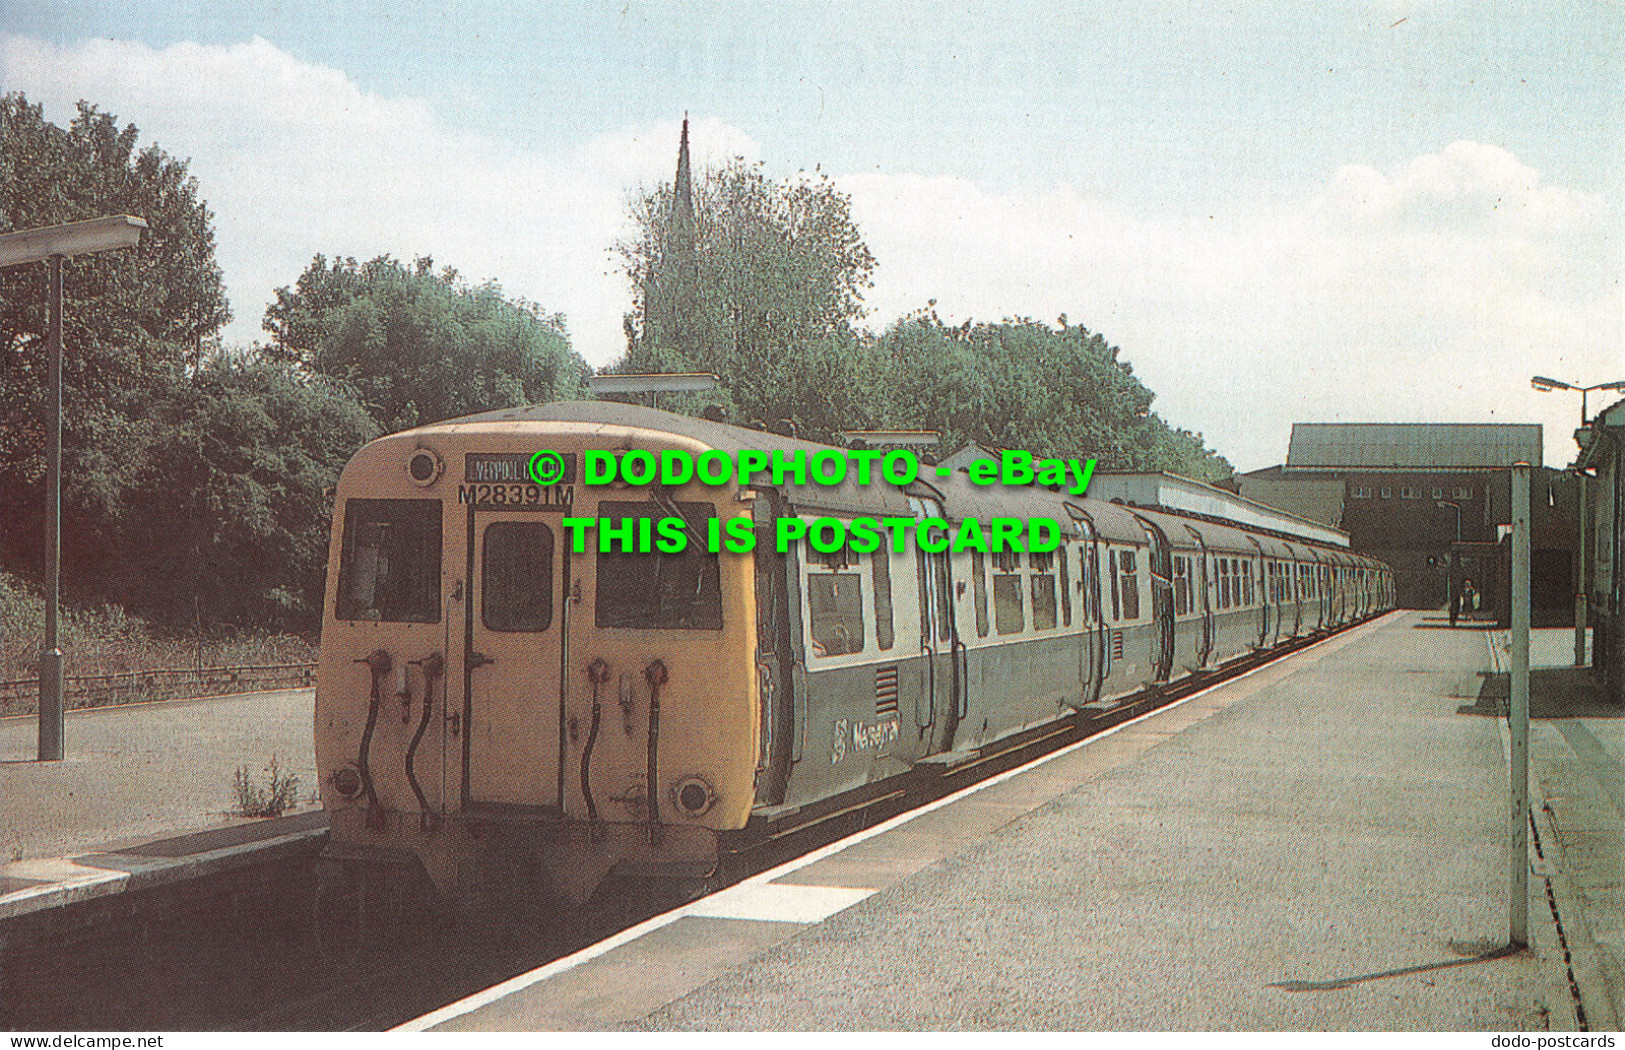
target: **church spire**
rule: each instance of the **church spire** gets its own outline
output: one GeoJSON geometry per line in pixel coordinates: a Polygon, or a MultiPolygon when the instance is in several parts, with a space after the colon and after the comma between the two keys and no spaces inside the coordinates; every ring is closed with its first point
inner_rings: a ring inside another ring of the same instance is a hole
{"type": "Polygon", "coordinates": [[[652,347],[662,347],[690,354],[698,349],[698,333],[695,322],[698,292],[697,226],[692,191],[688,117],[685,112],[681,134],[678,160],[671,205],[662,234],[658,258],[647,293],[645,342],[652,347]]]}

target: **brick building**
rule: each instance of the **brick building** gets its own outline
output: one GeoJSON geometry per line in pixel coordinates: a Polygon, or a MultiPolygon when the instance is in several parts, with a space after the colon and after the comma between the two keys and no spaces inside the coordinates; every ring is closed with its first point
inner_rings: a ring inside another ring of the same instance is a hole
{"type": "Polygon", "coordinates": [[[1504,571],[1493,549],[1510,519],[1510,465],[1520,461],[1532,464],[1532,591],[1536,623],[1554,623],[1572,616],[1578,517],[1576,478],[1570,473],[1542,468],[1542,427],[1534,424],[1294,424],[1286,463],[1239,476],[1241,495],[1345,530],[1354,549],[1380,558],[1394,568],[1397,602],[1409,608],[1441,608],[1462,575],[1472,576],[1489,609],[1506,603],[1504,571]],[[1453,547],[1458,576],[1453,585],[1450,571],[1453,547]]]}

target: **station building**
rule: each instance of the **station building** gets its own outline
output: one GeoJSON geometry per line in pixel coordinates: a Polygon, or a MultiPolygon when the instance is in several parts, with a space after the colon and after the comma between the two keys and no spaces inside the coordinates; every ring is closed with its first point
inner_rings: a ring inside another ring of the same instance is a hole
{"type": "Polygon", "coordinates": [[[1504,537],[1511,520],[1509,466],[1520,461],[1532,464],[1532,595],[1536,625],[1572,623],[1578,564],[1578,480],[1575,474],[1543,467],[1543,428],[1537,424],[1294,423],[1286,463],[1238,476],[1240,495],[1348,532],[1352,549],[1380,558],[1394,568],[1397,604],[1410,608],[1444,608],[1452,591],[1470,577],[1481,596],[1481,614],[1503,619],[1509,597],[1509,562],[1504,537]]]}

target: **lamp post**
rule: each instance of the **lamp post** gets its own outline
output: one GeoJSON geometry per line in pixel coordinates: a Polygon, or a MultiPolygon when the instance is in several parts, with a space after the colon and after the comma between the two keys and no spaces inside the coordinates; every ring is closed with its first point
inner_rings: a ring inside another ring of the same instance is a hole
{"type": "Polygon", "coordinates": [[[128,215],[106,217],[0,235],[0,268],[42,261],[48,262],[50,287],[48,391],[46,402],[47,467],[46,520],[47,575],[45,601],[45,634],[39,658],[38,760],[61,761],[64,756],[64,717],[62,687],[62,656],[58,634],[60,574],[61,434],[63,307],[62,273],[65,259],[75,256],[137,245],[146,221],[128,215]]]}
{"type": "MultiPolygon", "coordinates": [[[[1574,666],[1583,666],[1587,663],[1586,638],[1588,613],[1587,546],[1587,532],[1586,521],[1588,510],[1586,474],[1580,469],[1578,495],[1578,560],[1576,577],[1574,655],[1574,666]]],[[[1584,387],[1540,376],[1532,376],[1531,383],[1532,388],[1543,393],[1558,390],[1579,391],[1582,395],[1581,418],[1580,426],[1582,430],[1588,426],[1587,395],[1594,390],[1625,390],[1625,380],[1584,387]]]]}

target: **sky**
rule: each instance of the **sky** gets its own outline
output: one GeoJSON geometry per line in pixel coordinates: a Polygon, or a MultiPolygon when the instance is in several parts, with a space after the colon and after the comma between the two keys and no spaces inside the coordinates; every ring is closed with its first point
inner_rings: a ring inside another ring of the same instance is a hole
{"type": "Polygon", "coordinates": [[[1625,176],[1625,5],[1415,2],[1173,3],[645,3],[114,3],[0,0],[0,90],[22,92],[61,124],[85,98],[189,164],[214,215],[218,251],[234,313],[228,342],[266,340],[259,323],[276,288],[292,284],[314,256],[425,256],[565,315],[574,346],[598,366],[621,353],[630,292],[610,247],[630,232],[625,203],[635,189],[672,178],[680,120],[688,113],[697,165],[744,155],[780,179],[816,169],[836,179],[877,261],[865,325],[875,330],[932,302],[946,321],[1068,317],[1119,345],[1171,424],[1198,432],[1243,471],[1282,462],[1293,421],[1543,422],[1548,466],[1571,461],[1578,395],[1532,391],[1531,373],[1588,384],[1623,380],[1621,283],[1625,176]]]}

